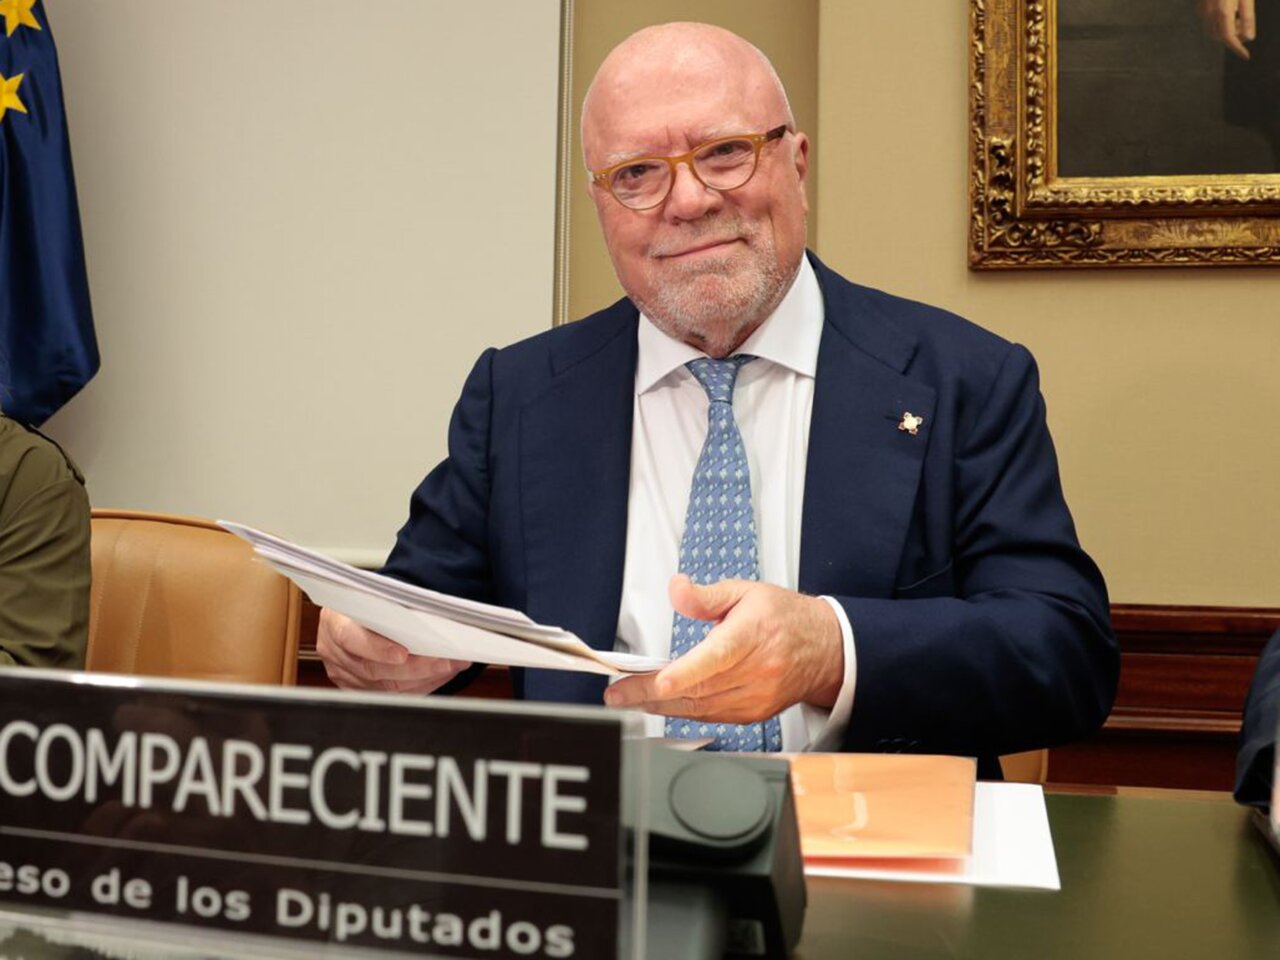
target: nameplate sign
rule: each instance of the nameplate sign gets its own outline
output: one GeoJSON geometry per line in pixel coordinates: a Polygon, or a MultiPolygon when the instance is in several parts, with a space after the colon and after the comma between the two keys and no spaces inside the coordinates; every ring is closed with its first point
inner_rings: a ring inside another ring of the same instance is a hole
{"type": "Polygon", "coordinates": [[[0,668],[0,901],[15,906],[84,912],[446,957],[614,958],[623,892],[623,835],[619,824],[622,720],[604,711],[564,710],[438,698],[374,696],[141,680],[0,668]]]}

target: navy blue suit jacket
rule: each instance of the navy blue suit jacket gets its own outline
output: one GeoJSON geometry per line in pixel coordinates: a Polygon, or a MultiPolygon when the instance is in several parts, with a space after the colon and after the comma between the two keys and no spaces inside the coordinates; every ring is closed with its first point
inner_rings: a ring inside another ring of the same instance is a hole
{"type": "MultiPolygon", "coordinates": [[[[799,590],[837,598],[847,612],[855,637],[857,676],[854,707],[843,745],[847,750],[950,753],[980,757],[984,774],[995,774],[995,755],[1066,741],[1099,726],[1111,707],[1119,670],[1103,578],[1078,543],[1062,493],[1033,358],[1025,350],[946,312],[850,283],[812,257],[825,303],[812,413],[802,521],[799,590]],[[925,419],[916,437],[897,428],[907,411],[925,419]]],[[[625,298],[595,315],[481,356],[466,382],[450,426],[448,457],[419,485],[385,572],[434,589],[521,609],[536,621],[565,627],[601,650],[614,646],[624,561],[638,312],[625,298]]],[[[539,700],[599,703],[604,679],[588,674],[516,670],[517,695],[539,700]]]]}

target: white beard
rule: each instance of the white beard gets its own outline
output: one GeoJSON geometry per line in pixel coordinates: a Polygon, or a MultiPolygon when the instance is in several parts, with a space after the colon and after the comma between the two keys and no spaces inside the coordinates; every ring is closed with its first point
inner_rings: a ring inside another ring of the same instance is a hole
{"type": "Polygon", "coordinates": [[[682,229],[677,246],[670,244],[651,247],[651,254],[688,247],[706,239],[745,235],[747,248],[731,247],[719,256],[704,256],[687,264],[665,262],[662,280],[649,284],[656,292],[652,297],[639,297],[627,291],[640,310],[670,337],[693,343],[712,356],[723,357],[734,349],[775,309],[789,287],[799,267],[798,262],[789,269],[779,266],[772,235],[758,230],[753,237],[743,229],[737,216],[722,216],[682,229]]]}

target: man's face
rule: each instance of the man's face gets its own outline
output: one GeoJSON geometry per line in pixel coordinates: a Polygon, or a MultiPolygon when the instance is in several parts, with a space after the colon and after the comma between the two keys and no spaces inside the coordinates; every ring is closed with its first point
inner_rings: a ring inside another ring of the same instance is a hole
{"type": "MultiPolygon", "coordinates": [[[[624,207],[603,187],[592,184],[593,199],[617,276],[631,299],[668,334],[691,343],[715,357],[729,353],[772,312],[788,288],[803,257],[807,203],[804,192],[808,144],[803,134],[789,134],[764,146],[753,177],[743,186],[723,193],[703,186],[684,163],[678,166],[671,192],[659,206],[641,212],[624,207]]],[[[714,137],[763,132],[785,122],[785,107],[770,78],[734,74],[721,64],[684,64],[677,68],[640,69],[604,86],[593,98],[583,136],[588,166],[595,171],[633,157],[679,155],[714,137]]]]}

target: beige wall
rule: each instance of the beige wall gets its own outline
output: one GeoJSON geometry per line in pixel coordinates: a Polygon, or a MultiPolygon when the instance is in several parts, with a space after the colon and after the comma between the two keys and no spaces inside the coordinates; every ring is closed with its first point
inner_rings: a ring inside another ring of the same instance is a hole
{"type": "MultiPolygon", "coordinates": [[[[95,503],[233,516],[357,558],[377,556],[402,518],[406,493],[442,452],[447,413],[478,350],[543,329],[550,314],[558,3],[553,0],[380,0],[352,18],[341,0],[226,0],[212,21],[204,0],[48,0],[61,53],[104,370],[49,426],[86,467],[95,503]],[[501,150],[489,167],[477,145],[520,142],[527,189],[493,190],[512,170],[501,150]]],[[[615,0],[576,0],[573,107],[607,47],[643,23],[691,16],[735,27],[773,56],[790,89],[801,127],[815,137],[816,249],[852,278],[943,305],[1028,345],[1038,357],[1069,496],[1084,540],[1105,569],[1116,601],[1280,606],[1280,270],[1201,270],[974,274],[965,269],[968,5],[960,0],[899,0],[891,5],[835,0],[658,0],[640,7],[615,0]]],[[[585,190],[574,143],[570,313],[577,316],[618,296],[585,190]]]]}
{"type": "MultiPolygon", "coordinates": [[[[808,3],[674,3],[638,8],[608,0],[576,0],[575,102],[608,46],[641,24],[679,17],[705,19],[738,29],[772,55],[784,48],[791,65],[779,64],[795,100],[818,105],[817,123],[801,120],[816,146],[816,248],[828,263],[861,282],[947,307],[1031,348],[1038,359],[1066,489],[1083,540],[1103,568],[1116,602],[1279,606],[1280,602],[1280,270],[1043,271],[1018,274],[975,274],[966,267],[968,4],[960,0],[898,0],[894,4],[820,0],[814,25],[808,3]],[[795,85],[817,65],[818,87],[797,97],[795,85]],[[806,48],[816,26],[817,50],[806,48]]],[[[602,305],[618,295],[584,192],[575,182],[570,291],[573,316],[602,305]]]]}
{"type": "Polygon", "coordinates": [[[464,377],[482,349],[546,329],[551,315],[560,0],[387,0],[355,5],[343,0],[47,0],[60,53],[103,367],[99,375],[48,427],[85,468],[94,504],[223,516],[259,525],[361,562],[379,562],[407,513],[408,493],[443,454],[447,419],[464,377]]]}
{"type": "Polygon", "coordinates": [[[817,247],[828,262],[861,281],[947,307],[1029,347],[1038,359],[1067,492],[1082,539],[1105,571],[1114,601],[1280,606],[1280,270],[1223,269],[977,274],[966,270],[967,192],[967,3],[912,0],[883,4],[822,0],[820,18],[820,221],[817,247]]]}

